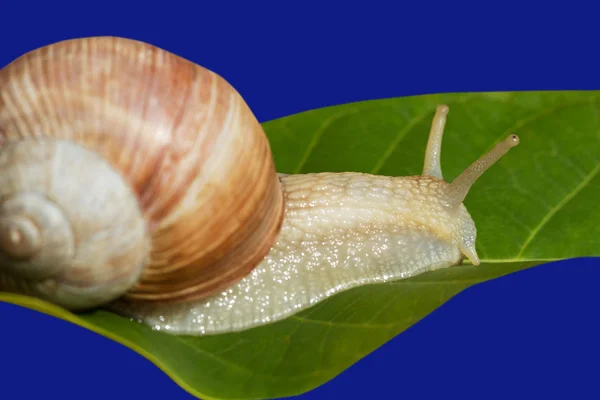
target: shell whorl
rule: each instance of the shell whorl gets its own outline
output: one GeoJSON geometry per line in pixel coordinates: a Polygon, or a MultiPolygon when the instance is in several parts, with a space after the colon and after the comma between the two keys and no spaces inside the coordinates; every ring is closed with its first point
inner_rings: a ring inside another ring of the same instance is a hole
{"type": "Polygon", "coordinates": [[[37,296],[71,309],[86,309],[114,300],[137,281],[149,257],[149,246],[146,223],[134,195],[118,173],[96,153],[89,151],[70,141],[41,139],[32,139],[5,143],[0,150],[0,262],[0,287],[37,296]]]}
{"type": "MultiPolygon", "coordinates": [[[[148,261],[125,295],[126,300],[179,302],[211,295],[239,280],[250,272],[268,252],[281,227],[284,207],[282,191],[276,173],[268,141],[260,125],[238,92],[218,75],[164,50],[142,42],[114,37],[97,37],[64,41],[27,53],[0,71],[0,151],[7,151],[10,143],[36,143],[40,138],[51,139],[63,147],[70,143],[97,155],[123,179],[123,185],[130,190],[144,219],[149,250],[148,261]]],[[[88,188],[80,182],[71,181],[75,193],[85,194],[88,188]]],[[[78,208],[79,198],[64,206],[63,211],[78,208]]],[[[93,218],[104,219],[102,207],[107,204],[97,204],[99,209],[93,218]]],[[[12,243],[11,234],[0,236],[0,248],[4,240],[12,243]]],[[[40,180],[39,185],[28,189],[39,193],[45,183],[40,180]]],[[[0,280],[0,288],[17,286],[25,283],[4,284],[0,280]]],[[[86,171],[87,166],[71,164],[71,168],[86,171]]],[[[50,180],[71,179],[51,175],[50,180]]],[[[75,254],[80,245],[75,234],[75,254]]]]}

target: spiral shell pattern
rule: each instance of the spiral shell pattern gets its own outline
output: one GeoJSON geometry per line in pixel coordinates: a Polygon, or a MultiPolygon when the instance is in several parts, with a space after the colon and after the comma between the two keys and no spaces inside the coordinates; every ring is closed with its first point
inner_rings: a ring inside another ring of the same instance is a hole
{"type": "MultiPolygon", "coordinates": [[[[150,259],[136,283],[125,295],[125,300],[182,302],[211,295],[242,279],[263,259],[275,241],[283,220],[284,200],[267,139],[261,126],[239,93],[220,76],[180,57],[146,43],[117,37],[95,37],[63,41],[27,53],[0,71],[0,151],[4,143],[35,138],[51,138],[73,142],[98,154],[119,173],[135,195],[146,222],[151,245],[150,259]]],[[[84,164],[72,168],[86,168],[84,164]]]]}

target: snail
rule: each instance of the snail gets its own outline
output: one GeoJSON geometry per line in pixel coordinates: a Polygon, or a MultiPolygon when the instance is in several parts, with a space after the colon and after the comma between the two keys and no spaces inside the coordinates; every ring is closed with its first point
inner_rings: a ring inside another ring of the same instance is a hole
{"type": "Polygon", "coordinates": [[[448,184],[443,178],[440,163],[442,137],[449,109],[446,105],[437,106],[425,151],[423,175],[402,177],[380,176],[356,172],[293,174],[277,173],[266,134],[241,95],[218,74],[145,42],[115,37],[89,37],[58,42],[26,53],[0,71],[0,290],[37,297],[75,312],[103,308],[170,334],[205,335],[239,331],[279,321],[340,292],[361,285],[398,280],[461,264],[466,259],[478,266],[475,225],[463,202],[473,182],[520,140],[512,133],[448,184]]]}

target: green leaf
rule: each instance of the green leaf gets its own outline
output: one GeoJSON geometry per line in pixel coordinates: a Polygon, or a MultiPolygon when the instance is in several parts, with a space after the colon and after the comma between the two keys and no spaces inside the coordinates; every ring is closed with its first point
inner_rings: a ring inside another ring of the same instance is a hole
{"type": "Polygon", "coordinates": [[[419,321],[453,296],[472,285],[549,261],[577,257],[600,256],[600,215],[594,211],[600,188],[600,109],[599,92],[539,92],[448,94],[389,99],[348,104],[301,113],[263,124],[271,141],[278,172],[290,173],[329,171],[358,171],[389,175],[413,175],[421,172],[428,134],[436,104],[447,103],[450,107],[442,151],[442,165],[445,179],[451,181],[466,167],[512,131],[521,136],[521,144],[485,173],[473,187],[465,203],[478,227],[478,251],[483,263],[479,267],[465,265],[425,274],[406,280],[357,288],[339,294],[284,321],[238,333],[204,337],[178,337],[159,332],[104,311],[97,311],[76,316],[57,307],[31,298],[1,293],[0,299],[64,319],[117,341],[148,358],[187,391],[202,398],[235,399],[273,398],[300,394],[326,382],[375,349],[419,321]]]}

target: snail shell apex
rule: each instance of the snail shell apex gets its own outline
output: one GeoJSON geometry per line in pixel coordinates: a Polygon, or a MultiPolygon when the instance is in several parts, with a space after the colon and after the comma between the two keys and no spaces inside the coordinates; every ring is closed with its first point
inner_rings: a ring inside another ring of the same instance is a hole
{"type": "MultiPolygon", "coordinates": [[[[18,257],[10,252],[10,243],[0,242],[0,261],[4,270],[12,273],[12,277],[21,277],[27,280],[28,290],[53,299],[59,305],[77,310],[108,302],[119,296],[139,279],[143,267],[148,261],[150,247],[146,233],[146,222],[130,189],[115,170],[96,153],[89,151],[70,141],[42,139],[8,142],[0,153],[0,196],[0,224],[14,226],[8,232],[23,233],[23,245],[29,252],[22,251],[18,257]],[[71,182],[78,182],[85,190],[73,186],[71,182]],[[85,169],[72,167],[84,163],[85,169]]],[[[18,280],[5,278],[14,286],[24,284],[18,280]]]]}
{"type": "MultiPolygon", "coordinates": [[[[276,238],[283,220],[284,200],[267,139],[259,123],[237,91],[218,75],[168,52],[143,42],[115,37],[93,37],[60,42],[27,53],[0,71],[0,173],[5,177],[1,202],[13,198],[24,190],[48,201],[67,217],[62,230],[72,233],[73,248],[65,247],[61,254],[69,261],[88,251],[80,247],[77,223],[98,221],[98,235],[119,232],[135,255],[120,255],[130,264],[129,275],[100,269],[89,272],[96,262],[90,258],[86,275],[77,274],[77,268],[61,267],[58,276],[47,276],[55,263],[32,283],[24,280],[35,275],[31,268],[14,268],[10,274],[0,272],[0,285],[27,291],[70,308],[92,307],[123,295],[125,300],[179,302],[208,296],[234,283],[250,272],[268,252],[276,238]],[[59,283],[74,280],[89,293],[116,275],[121,277],[122,285],[102,299],[91,294],[87,300],[63,299],[59,283]],[[96,202],[90,215],[82,216],[91,208],[77,209],[91,187],[101,187],[115,199],[123,200],[121,212],[107,211],[115,204],[96,202]],[[83,156],[73,156],[61,173],[73,168],[73,176],[55,176],[58,154],[72,153],[81,149],[83,156]],[[41,158],[23,157],[19,160],[5,154],[16,150],[38,154],[41,158]],[[100,164],[107,175],[96,175],[86,163],[88,158],[100,164]],[[66,193],[82,193],[81,197],[67,201],[57,200],[66,193]],[[104,229],[108,215],[110,225],[119,225],[114,231],[104,229]],[[63,179],[62,185],[48,184],[63,179]],[[19,271],[23,271],[23,282],[19,278],[19,271]],[[23,189],[21,182],[30,182],[23,189]]],[[[116,248],[93,248],[121,254],[123,245],[115,244],[116,248]]],[[[16,265],[24,265],[29,260],[17,260],[16,265]]],[[[42,240],[53,240],[45,234],[42,240]]],[[[6,244],[12,236],[4,236],[6,244]]]]}

